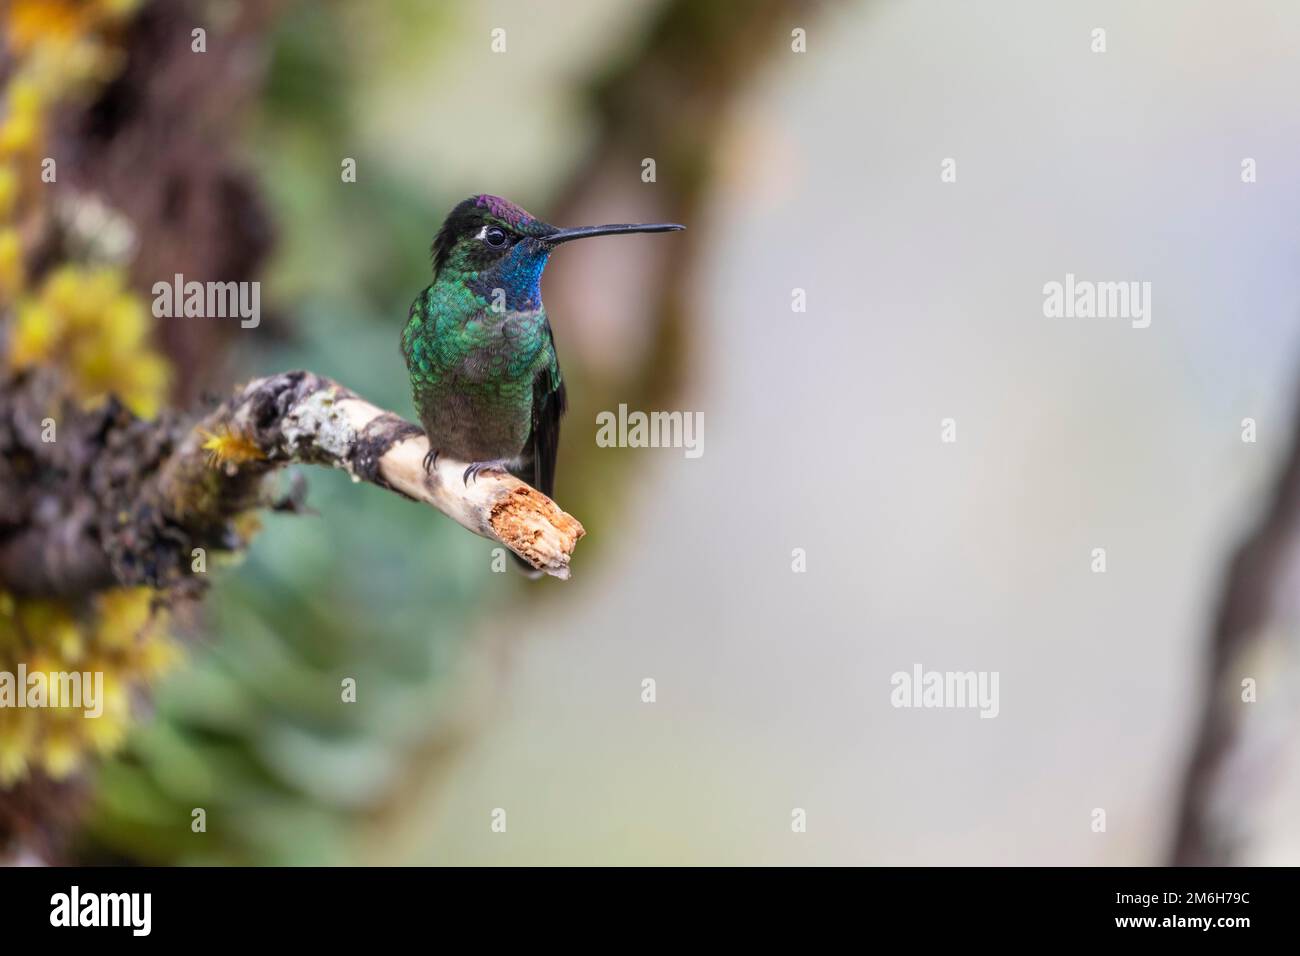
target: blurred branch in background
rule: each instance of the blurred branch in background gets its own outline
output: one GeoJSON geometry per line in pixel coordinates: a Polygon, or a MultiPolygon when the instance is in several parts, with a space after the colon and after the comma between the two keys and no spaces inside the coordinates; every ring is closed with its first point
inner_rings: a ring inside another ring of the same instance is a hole
{"type": "Polygon", "coordinates": [[[1201,713],[1182,785],[1179,812],[1170,855],[1173,865],[1218,866],[1239,864],[1250,845],[1269,794],[1285,771],[1284,757],[1296,727],[1293,673],[1297,635],[1300,631],[1300,403],[1293,414],[1292,444],[1266,510],[1229,564],[1207,649],[1201,713]]]}

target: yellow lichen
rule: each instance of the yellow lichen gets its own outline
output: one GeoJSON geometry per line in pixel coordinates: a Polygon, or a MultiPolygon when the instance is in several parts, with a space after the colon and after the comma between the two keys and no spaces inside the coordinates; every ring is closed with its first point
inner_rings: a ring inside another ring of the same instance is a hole
{"type": "Polygon", "coordinates": [[[17,174],[12,164],[0,164],[0,221],[6,221],[15,207],[18,190],[18,179],[17,174]]]}
{"type": "Polygon", "coordinates": [[[24,282],[22,245],[16,229],[0,227],[0,302],[12,299],[22,289],[24,282]]]}
{"type": "Polygon", "coordinates": [[[266,456],[260,447],[247,435],[226,427],[220,427],[215,434],[199,428],[199,434],[206,438],[201,448],[206,451],[208,464],[215,468],[231,463],[238,465],[253,461],[264,460],[266,456]]]}
{"type": "Polygon", "coordinates": [[[139,7],[139,0],[10,0],[4,21],[10,52],[20,60],[45,59],[60,68],[59,77],[65,80],[93,77],[111,55],[111,49],[102,41],[103,32],[139,7]]]}
{"type": "Polygon", "coordinates": [[[109,754],[120,746],[130,723],[132,695],[175,665],[180,656],[180,647],[167,631],[168,614],[156,604],[154,592],[146,587],[105,591],[77,613],[62,602],[0,594],[0,673],[17,676],[21,663],[27,674],[71,673],[102,674],[102,696],[96,703],[100,716],[87,717],[85,707],[54,706],[30,707],[0,706],[0,788],[9,787],[37,771],[57,780],[76,772],[90,756],[109,754]]]}
{"type": "MultiPolygon", "coordinates": [[[[4,85],[0,92],[0,225],[14,222],[25,208],[45,203],[50,185],[44,180],[43,149],[53,107],[107,80],[121,67],[121,55],[107,39],[115,26],[139,6],[138,0],[10,0],[0,11],[0,59],[8,63],[4,85]]],[[[16,284],[0,282],[0,303],[13,296],[16,284]]]]}
{"type": "MultiPolygon", "coordinates": [[[[148,418],[156,414],[164,399],[169,376],[166,360],[146,343],[148,313],[141,298],[126,288],[120,270],[109,268],[92,269],[63,265],[50,274],[34,295],[23,297],[19,302],[8,355],[10,367],[17,370],[39,365],[63,369],[77,397],[92,403],[114,393],[136,414],[148,418]]],[[[0,249],[0,268],[4,250],[0,249]]]]}

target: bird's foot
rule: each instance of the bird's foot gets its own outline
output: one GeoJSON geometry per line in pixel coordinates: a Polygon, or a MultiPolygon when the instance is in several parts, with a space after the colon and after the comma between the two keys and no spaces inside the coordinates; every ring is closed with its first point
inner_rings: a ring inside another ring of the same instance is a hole
{"type": "Polygon", "coordinates": [[[467,486],[471,478],[477,480],[479,473],[504,474],[508,472],[508,462],[505,458],[486,461],[474,462],[467,467],[464,473],[464,482],[467,486]]]}
{"type": "Polygon", "coordinates": [[[431,446],[429,450],[423,458],[423,465],[426,475],[431,474],[433,469],[436,466],[440,453],[439,451],[431,446]]]}

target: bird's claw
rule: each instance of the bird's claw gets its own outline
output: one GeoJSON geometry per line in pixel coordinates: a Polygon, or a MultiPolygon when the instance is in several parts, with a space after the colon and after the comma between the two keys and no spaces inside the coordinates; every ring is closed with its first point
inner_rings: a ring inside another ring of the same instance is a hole
{"type": "Polygon", "coordinates": [[[466,486],[472,478],[476,481],[480,473],[488,473],[503,474],[507,473],[507,462],[503,460],[490,460],[492,461],[474,462],[466,468],[463,477],[466,486]]]}
{"type": "Polygon", "coordinates": [[[429,450],[423,458],[423,465],[426,475],[431,474],[434,467],[436,466],[440,453],[439,451],[431,446],[429,450]]]}

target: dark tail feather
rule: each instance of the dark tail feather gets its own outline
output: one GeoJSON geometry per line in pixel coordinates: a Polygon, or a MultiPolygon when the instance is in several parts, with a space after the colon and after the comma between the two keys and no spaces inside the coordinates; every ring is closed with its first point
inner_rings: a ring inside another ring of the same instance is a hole
{"type": "MultiPolygon", "coordinates": [[[[565,386],[559,380],[558,366],[553,373],[543,371],[534,382],[534,408],[532,430],[519,466],[511,472],[523,481],[535,487],[549,497],[553,497],[560,421],[565,409],[566,399],[565,386]]],[[[512,553],[518,567],[531,579],[541,578],[544,573],[535,569],[525,561],[512,553]]]]}

